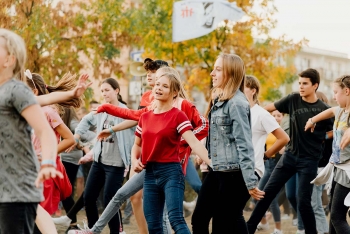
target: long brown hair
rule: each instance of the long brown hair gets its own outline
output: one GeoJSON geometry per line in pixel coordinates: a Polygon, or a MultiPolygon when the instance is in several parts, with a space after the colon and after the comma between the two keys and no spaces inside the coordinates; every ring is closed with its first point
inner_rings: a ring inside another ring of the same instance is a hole
{"type": "MultiPolygon", "coordinates": [[[[73,76],[71,73],[66,73],[59,81],[55,86],[47,85],[44,80],[40,75],[36,73],[32,73],[32,80],[28,77],[26,77],[27,85],[33,90],[37,89],[38,93],[38,96],[54,92],[61,91],[69,91],[74,89],[77,83],[76,77],[75,73],[73,76]]],[[[83,103],[83,95],[79,98],[74,98],[72,99],[58,104],[59,106],[68,108],[70,107],[79,108],[83,103]]]]}
{"type": "Polygon", "coordinates": [[[223,81],[220,87],[216,87],[212,90],[219,99],[219,101],[223,101],[231,99],[235,94],[238,89],[244,93],[245,73],[245,66],[243,60],[237,55],[233,54],[229,54],[223,53],[218,56],[218,58],[221,58],[223,62],[223,81]]]}

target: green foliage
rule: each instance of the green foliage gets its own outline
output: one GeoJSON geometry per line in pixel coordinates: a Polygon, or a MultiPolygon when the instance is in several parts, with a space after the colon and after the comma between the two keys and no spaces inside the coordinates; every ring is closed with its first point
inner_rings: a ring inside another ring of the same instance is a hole
{"type": "Polygon", "coordinates": [[[137,8],[130,8],[127,13],[132,20],[131,27],[132,34],[139,39],[134,41],[135,45],[139,47],[143,47],[145,51],[144,57],[151,57],[171,61],[173,67],[180,66],[184,68],[188,88],[192,87],[196,87],[203,91],[209,99],[211,84],[210,72],[217,57],[221,52],[230,53],[235,53],[241,57],[245,62],[246,68],[246,73],[254,75],[259,78],[262,84],[267,84],[262,87],[262,99],[270,98],[278,93],[274,92],[270,93],[270,89],[276,89],[281,85],[292,80],[291,74],[295,74],[295,69],[292,63],[281,64],[276,61],[279,59],[285,61],[289,58],[294,56],[305,42],[304,40],[297,43],[294,43],[283,36],[276,39],[269,36],[270,31],[274,28],[276,23],[272,15],[277,11],[273,4],[273,0],[254,1],[250,0],[239,0],[235,3],[243,9],[248,17],[245,21],[234,23],[226,21],[211,33],[198,38],[180,42],[172,43],[172,6],[174,1],[148,0],[144,0],[141,7],[137,8]],[[253,4],[257,5],[260,13],[253,12],[253,4]],[[253,35],[259,35],[257,40],[253,35]]]}
{"type": "MultiPolygon", "coordinates": [[[[89,0],[85,1],[73,0],[68,3],[65,1],[59,1],[56,6],[52,6],[52,1],[44,0],[28,0],[24,1],[8,0],[0,2],[0,27],[11,29],[23,37],[26,43],[28,57],[27,68],[34,72],[41,74],[46,80],[47,84],[52,84],[57,83],[58,79],[67,72],[78,73],[83,69],[92,69],[94,73],[92,77],[97,78],[114,74],[118,76],[122,75],[121,66],[115,59],[120,55],[121,48],[128,45],[130,40],[127,32],[129,27],[129,19],[123,14],[124,10],[123,1],[119,0],[89,0]]],[[[91,90],[87,92],[87,97],[92,96],[91,90]]]]}

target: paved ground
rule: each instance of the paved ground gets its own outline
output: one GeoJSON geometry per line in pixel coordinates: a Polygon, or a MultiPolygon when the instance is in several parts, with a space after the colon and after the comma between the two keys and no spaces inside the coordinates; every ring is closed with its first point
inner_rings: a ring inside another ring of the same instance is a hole
{"type": "MultiPolygon", "coordinates": [[[[295,226],[292,226],[292,222],[291,218],[286,220],[282,220],[282,229],[284,234],[295,234],[297,230],[295,226]]],[[[124,227],[126,234],[138,234],[137,226],[136,225],[135,219],[132,217],[129,225],[124,225],[124,227]]],[[[274,229],[273,219],[269,220],[270,225],[270,229],[267,231],[260,231],[256,233],[258,234],[268,234],[273,233],[274,229]]],[[[85,217],[85,213],[86,212],[82,211],[78,213],[78,219],[80,224],[82,225],[82,221],[85,217]]],[[[57,225],[58,231],[59,234],[64,234],[66,229],[57,225]]],[[[245,212],[244,215],[247,221],[251,213],[249,212],[245,212]]],[[[190,222],[191,216],[186,218],[186,221],[189,227],[191,227],[190,222]]],[[[109,230],[107,226],[102,233],[105,234],[109,234],[109,230]]]]}

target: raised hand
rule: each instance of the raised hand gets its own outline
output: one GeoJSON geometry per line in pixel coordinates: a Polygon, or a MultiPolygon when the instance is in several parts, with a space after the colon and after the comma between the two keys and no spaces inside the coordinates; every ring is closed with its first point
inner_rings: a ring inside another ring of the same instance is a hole
{"type": "Polygon", "coordinates": [[[73,90],[73,96],[77,98],[81,96],[85,91],[92,83],[93,82],[87,83],[88,81],[89,75],[87,74],[82,74],[79,78],[77,85],[73,90]]]}

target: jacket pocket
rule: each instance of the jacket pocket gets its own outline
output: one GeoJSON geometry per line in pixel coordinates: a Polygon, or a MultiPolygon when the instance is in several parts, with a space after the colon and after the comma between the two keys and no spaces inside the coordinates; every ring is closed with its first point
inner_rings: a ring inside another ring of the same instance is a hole
{"type": "Polygon", "coordinates": [[[232,130],[232,124],[230,118],[226,116],[220,117],[220,116],[216,118],[216,123],[218,127],[218,129],[221,133],[226,134],[230,134],[232,130]]]}

